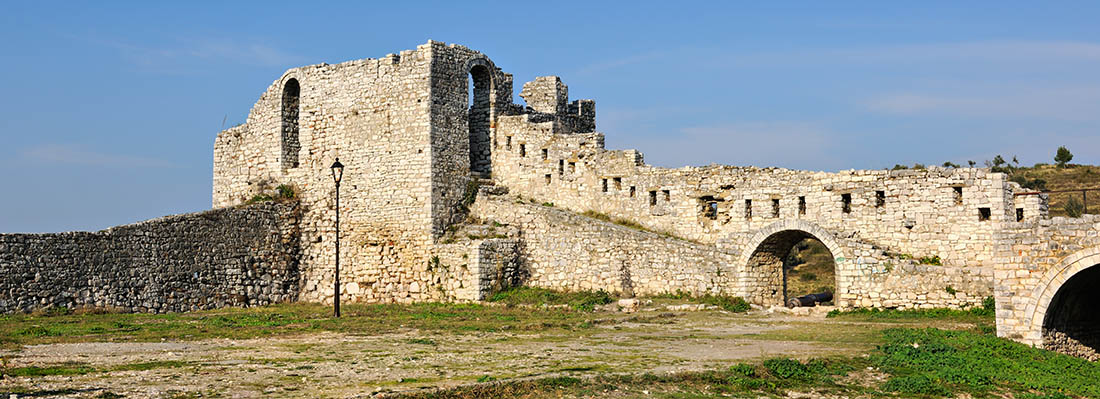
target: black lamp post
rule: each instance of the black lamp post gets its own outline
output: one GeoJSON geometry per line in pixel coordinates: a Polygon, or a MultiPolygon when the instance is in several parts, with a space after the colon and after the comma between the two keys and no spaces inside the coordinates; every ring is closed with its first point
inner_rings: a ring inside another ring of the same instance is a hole
{"type": "Polygon", "coordinates": [[[334,290],[334,314],[336,318],[340,318],[340,275],[339,270],[340,248],[339,221],[339,213],[340,209],[339,202],[340,184],[344,166],[337,158],[331,166],[333,177],[336,187],[336,247],[334,290]]]}

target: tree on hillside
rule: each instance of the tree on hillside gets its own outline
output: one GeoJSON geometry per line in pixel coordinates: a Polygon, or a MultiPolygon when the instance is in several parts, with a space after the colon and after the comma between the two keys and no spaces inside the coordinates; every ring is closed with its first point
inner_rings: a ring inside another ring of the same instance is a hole
{"type": "Polygon", "coordinates": [[[1057,150],[1057,152],[1054,158],[1055,161],[1059,167],[1065,167],[1067,163],[1071,161],[1073,157],[1072,153],[1064,146],[1060,146],[1057,150]]]}
{"type": "Polygon", "coordinates": [[[997,155],[992,161],[992,165],[995,166],[999,167],[1005,164],[1006,162],[1002,156],[1001,155],[997,155]]]}
{"type": "Polygon", "coordinates": [[[973,168],[976,164],[976,162],[972,160],[967,160],[969,167],[973,168]]]}

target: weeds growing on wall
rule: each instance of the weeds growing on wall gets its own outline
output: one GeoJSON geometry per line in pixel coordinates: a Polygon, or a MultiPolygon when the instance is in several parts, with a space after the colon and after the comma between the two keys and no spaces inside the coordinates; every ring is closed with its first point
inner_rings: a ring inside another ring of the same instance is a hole
{"type": "Polygon", "coordinates": [[[664,293],[654,296],[652,298],[685,300],[692,302],[716,306],[729,312],[740,313],[746,312],[752,308],[747,301],[740,297],[723,295],[714,295],[709,293],[701,296],[696,296],[686,291],[678,290],[677,291],[664,293]]]}
{"type": "Polygon", "coordinates": [[[277,186],[273,192],[266,192],[257,194],[247,201],[246,204],[252,204],[264,202],[270,202],[275,201],[280,202],[293,201],[296,197],[296,193],[293,187],[289,185],[283,184],[278,186],[277,186]]]}
{"type": "Polygon", "coordinates": [[[491,296],[488,300],[492,302],[504,303],[511,305],[531,305],[535,306],[552,305],[567,305],[575,310],[591,311],[597,306],[611,303],[613,299],[610,294],[602,290],[596,291],[563,292],[533,287],[520,286],[506,289],[491,296]]]}
{"type": "Polygon", "coordinates": [[[861,308],[846,310],[832,310],[826,316],[830,318],[836,317],[859,316],[870,318],[891,319],[924,318],[967,317],[976,317],[992,319],[995,315],[995,299],[991,296],[983,299],[982,306],[963,309],[935,308],[931,309],[906,309],[902,310],[896,309],[861,308]]]}

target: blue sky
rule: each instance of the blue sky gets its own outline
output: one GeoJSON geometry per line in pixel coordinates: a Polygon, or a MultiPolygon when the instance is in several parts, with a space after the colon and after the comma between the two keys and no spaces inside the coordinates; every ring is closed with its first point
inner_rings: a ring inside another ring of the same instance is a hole
{"type": "Polygon", "coordinates": [[[488,54],[498,66],[515,75],[516,89],[538,75],[560,75],[574,97],[597,100],[597,129],[607,134],[607,147],[641,149],[649,163],[671,167],[716,163],[826,170],[887,168],[897,163],[935,164],[1016,155],[1022,164],[1050,161],[1058,144],[1068,146],[1079,163],[1100,164],[1100,24],[1100,2],[726,2],[675,6],[668,2],[493,3],[453,2],[399,4],[275,2],[37,2],[8,3],[0,17],[0,70],[5,78],[0,125],[0,164],[5,188],[0,196],[0,233],[94,230],[169,214],[197,211],[210,208],[213,140],[220,128],[242,122],[262,91],[288,67],[382,56],[432,40],[463,44],[488,54]]]}

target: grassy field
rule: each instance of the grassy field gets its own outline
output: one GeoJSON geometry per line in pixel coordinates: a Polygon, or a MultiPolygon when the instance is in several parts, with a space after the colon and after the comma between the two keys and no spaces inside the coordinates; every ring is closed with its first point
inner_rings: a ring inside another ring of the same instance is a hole
{"type": "Polygon", "coordinates": [[[1100,396],[1100,365],[995,338],[991,305],[970,310],[838,311],[823,319],[746,312],[738,298],[667,295],[646,299],[648,308],[632,314],[603,310],[614,298],[602,292],[570,293],[524,288],[499,294],[486,304],[349,305],[341,319],[331,319],[329,307],[311,303],[162,315],[134,314],[77,314],[9,315],[0,317],[0,356],[0,395],[88,397],[218,397],[248,394],[257,397],[347,397],[368,394],[396,398],[685,398],[873,397],[955,397],[1070,398],[1100,396]],[[713,311],[670,313],[662,305],[686,302],[712,303],[719,307],[713,311]]]}

